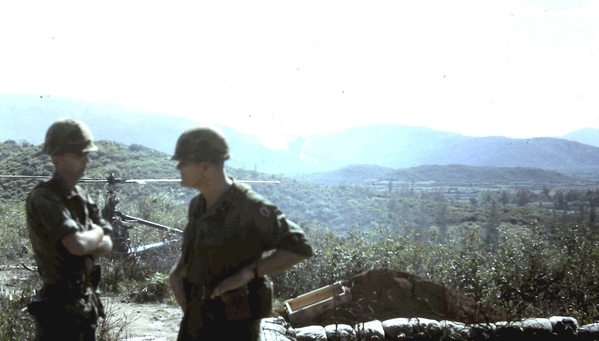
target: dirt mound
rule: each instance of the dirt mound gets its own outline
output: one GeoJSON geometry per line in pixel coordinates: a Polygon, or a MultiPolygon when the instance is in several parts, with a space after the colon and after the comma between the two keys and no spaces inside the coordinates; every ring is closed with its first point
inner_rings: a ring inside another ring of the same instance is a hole
{"type": "Polygon", "coordinates": [[[379,268],[359,274],[348,280],[341,283],[345,286],[351,288],[352,301],[342,306],[327,310],[322,314],[311,319],[302,321],[301,326],[312,325],[325,325],[335,323],[352,324],[369,321],[375,319],[383,321],[388,319],[400,317],[415,317],[471,323],[495,321],[501,320],[502,316],[495,309],[482,307],[473,300],[458,293],[450,290],[443,285],[409,273],[387,268],[379,268]]]}

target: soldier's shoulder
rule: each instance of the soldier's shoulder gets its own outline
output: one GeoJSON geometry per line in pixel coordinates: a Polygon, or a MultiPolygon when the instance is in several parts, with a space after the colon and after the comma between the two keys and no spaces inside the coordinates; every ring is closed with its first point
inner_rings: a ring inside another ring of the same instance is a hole
{"type": "Polygon", "coordinates": [[[30,193],[30,194],[37,193],[37,194],[46,192],[51,191],[55,192],[56,191],[56,187],[58,187],[55,181],[51,181],[54,179],[47,179],[49,180],[40,181],[34,186],[30,193]]]}
{"type": "Polygon", "coordinates": [[[36,185],[30,192],[27,197],[27,202],[53,201],[60,200],[59,194],[48,185],[48,182],[41,182],[36,185]]]}
{"type": "Polygon", "coordinates": [[[188,207],[190,211],[191,212],[197,210],[199,206],[200,208],[199,202],[201,199],[201,194],[196,194],[189,202],[188,207]]]}
{"type": "Polygon", "coordinates": [[[42,194],[43,193],[53,193],[57,195],[61,194],[61,186],[58,179],[53,177],[47,180],[38,182],[31,192],[32,193],[42,194]]]}
{"type": "Polygon", "coordinates": [[[278,207],[266,198],[260,194],[254,191],[250,187],[249,190],[246,186],[246,190],[243,190],[243,194],[238,197],[238,200],[242,200],[244,203],[239,205],[246,216],[251,217],[254,219],[265,220],[269,221],[275,218],[279,213],[278,207]]]}
{"type": "Polygon", "coordinates": [[[273,205],[269,200],[254,190],[249,186],[245,184],[236,184],[236,188],[241,194],[237,196],[250,204],[257,205],[273,205]]]}

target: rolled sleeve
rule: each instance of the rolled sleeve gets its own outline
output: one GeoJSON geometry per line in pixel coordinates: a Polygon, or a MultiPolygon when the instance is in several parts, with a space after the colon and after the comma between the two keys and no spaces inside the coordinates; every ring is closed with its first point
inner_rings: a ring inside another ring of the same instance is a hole
{"type": "Polygon", "coordinates": [[[289,235],[282,238],[279,244],[279,249],[283,249],[297,254],[310,257],[314,254],[311,246],[306,238],[304,234],[295,233],[289,235]]]}
{"type": "Polygon", "coordinates": [[[32,223],[36,225],[35,232],[42,233],[41,238],[53,244],[57,242],[67,235],[80,230],[81,228],[79,223],[73,219],[69,210],[63,203],[58,196],[50,191],[43,189],[38,189],[33,194],[28,204],[28,209],[36,218],[32,223]]]}
{"type": "Polygon", "coordinates": [[[258,209],[259,215],[257,213],[255,222],[269,249],[281,249],[305,256],[312,256],[312,248],[308,242],[304,232],[300,226],[286,217],[276,206],[269,204],[263,204],[258,209]]]}

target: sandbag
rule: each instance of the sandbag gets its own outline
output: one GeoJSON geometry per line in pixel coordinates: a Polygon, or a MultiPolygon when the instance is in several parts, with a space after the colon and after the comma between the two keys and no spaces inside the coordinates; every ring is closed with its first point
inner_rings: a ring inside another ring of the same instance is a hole
{"type": "Polygon", "coordinates": [[[308,326],[296,329],[296,339],[299,341],[327,341],[327,337],[326,332],[323,326],[312,325],[314,326],[308,326]]]}
{"type": "Polygon", "coordinates": [[[344,324],[332,324],[325,326],[325,330],[328,341],[352,341],[357,340],[356,333],[354,329],[350,325],[344,324]]]}
{"type": "Polygon", "coordinates": [[[382,340],[385,338],[385,332],[383,328],[382,322],[378,320],[373,320],[371,321],[357,324],[354,328],[357,336],[359,340],[369,341],[373,341],[382,340]]]}

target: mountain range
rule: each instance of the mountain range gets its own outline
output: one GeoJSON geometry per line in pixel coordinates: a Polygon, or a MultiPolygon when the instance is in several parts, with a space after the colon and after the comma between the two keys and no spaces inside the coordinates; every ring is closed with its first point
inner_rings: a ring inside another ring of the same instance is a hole
{"type": "MultiPolygon", "coordinates": [[[[289,176],[331,171],[354,165],[374,165],[386,168],[399,169],[428,165],[461,165],[487,167],[526,167],[579,175],[599,175],[599,130],[589,128],[576,131],[561,137],[543,137],[527,139],[517,139],[498,136],[488,137],[472,137],[420,127],[392,125],[372,125],[352,128],[331,134],[300,137],[290,143],[286,150],[273,149],[260,144],[257,137],[239,132],[228,127],[221,126],[229,141],[232,155],[229,165],[233,167],[289,176]]],[[[191,120],[108,103],[89,102],[49,96],[0,94],[0,141],[15,140],[41,145],[47,127],[58,117],[71,117],[81,119],[89,125],[96,139],[114,141],[128,145],[138,144],[169,154],[173,153],[177,138],[185,130],[199,124],[191,120]]]]}

